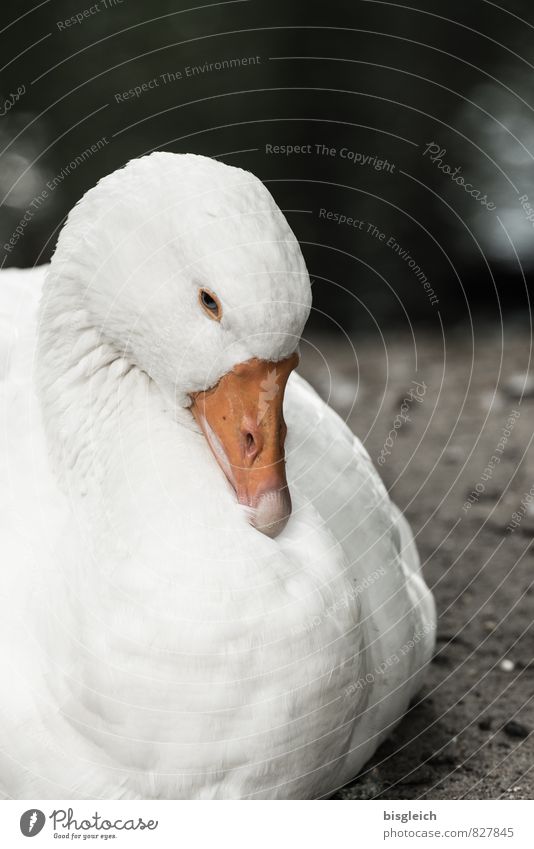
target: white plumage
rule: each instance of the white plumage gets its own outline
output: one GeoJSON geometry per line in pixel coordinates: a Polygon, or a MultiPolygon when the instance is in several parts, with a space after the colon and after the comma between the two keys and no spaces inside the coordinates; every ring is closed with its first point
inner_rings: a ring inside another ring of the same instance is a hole
{"type": "Polygon", "coordinates": [[[433,649],[435,620],[433,600],[420,574],[416,550],[407,524],[389,498],[362,444],[298,374],[291,374],[285,396],[287,476],[294,510],[285,530],[274,540],[253,529],[187,407],[188,393],[209,388],[238,363],[257,358],[277,362],[295,350],[310,307],[310,285],[298,244],[266,188],[252,175],[202,157],[158,154],[135,161],[99,183],[71,212],[50,267],[0,274],[0,386],[2,417],[0,461],[0,523],[2,562],[0,597],[0,678],[4,684],[0,710],[0,789],[15,798],[313,798],[329,794],[353,777],[399,720],[419,686],[433,649]],[[210,321],[198,306],[199,285],[216,292],[225,310],[221,322],[210,321]]]}

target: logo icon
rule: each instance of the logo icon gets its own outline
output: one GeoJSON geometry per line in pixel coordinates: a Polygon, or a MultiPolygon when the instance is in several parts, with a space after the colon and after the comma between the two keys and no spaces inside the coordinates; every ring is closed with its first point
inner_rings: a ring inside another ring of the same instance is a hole
{"type": "Polygon", "coordinates": [[[38,834],[43,828],[45,824],[46,818],[44,813],[37,809],[29,809],[23,813],[20,819],[20,829],[23,835],[27,837],[32,837],[38,834]]]}

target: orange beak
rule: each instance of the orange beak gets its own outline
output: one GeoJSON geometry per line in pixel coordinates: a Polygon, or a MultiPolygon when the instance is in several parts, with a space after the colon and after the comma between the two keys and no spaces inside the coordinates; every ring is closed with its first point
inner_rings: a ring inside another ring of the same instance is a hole
{"type": "Polygon", "coordinates": [[[286,384],[290,373],[298,364],[298,356],[295,352],[289,358],[275,363],[257,359],[253,359],[235,366],[233,370],[222,377],[213,389],[192,394],[191,412],[204,433],[217,461],[235,490],[238,502],[251,508],[251,522],[258,530],[271,537],[277,536],[287,524],[291,511],[291,501],[286,479],[284,444],[287,431],[283,416],[283,401],[286,384]]]}

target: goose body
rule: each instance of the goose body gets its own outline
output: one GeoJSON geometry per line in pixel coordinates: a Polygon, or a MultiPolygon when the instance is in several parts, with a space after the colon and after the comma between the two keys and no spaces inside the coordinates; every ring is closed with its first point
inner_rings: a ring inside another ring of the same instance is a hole
{"type": "MultiPolygon", "coordinates": [[[[288,376],[282,410],[287,429],[284,457],[270,461],[282,483],[250,486],[251,474],[267,474],[255,458],[244,472],[219,456],[226,444],[202,417],[193,417],[191,400],[220,386],[245,363],[270,363],[260,389],[260,410],[271,403],[279,364],[291,362],[309,309],[309,282],[297,242],[265,187],[250,174],[200,157],[155,153],[104,179],[70,214],[50,267],[0,274],[0,384],[2,419],[0,522],[3,574],[0,592],[0,676],[5,686],[0,705],[0,790],[12,798],[314,798],[329,795],[353,777],[400,719],[420,685],[434,645],[435,612],[407,522],[390,500],[360,441],[294,370],[288,376]],[[198,302],[197,289],[210,291],[222,313],[215,321],[198,302]],[[292,504],[291,516],[270,498],[287,485],[292,504]],[[257,518],[268,505],[269,521],[257,518]]],[[[261,412],[246,437],[259,446],[271,433],[261,412]]]]}

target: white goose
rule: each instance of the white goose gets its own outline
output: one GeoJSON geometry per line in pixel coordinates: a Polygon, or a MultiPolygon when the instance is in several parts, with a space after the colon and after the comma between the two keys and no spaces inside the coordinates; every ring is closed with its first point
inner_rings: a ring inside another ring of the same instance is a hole
{"type": "Polygon", "coordinates": [[[419,687],[434,645],[435,606],[420,574],[416,550],[407,523],[392,504],[361,443],[294,370],[299,340],[311,305],[310,283],[299,245],[266,187],[251,174],[200,156],[158,153],[136,160],[101,181],[69,214],[50,267],[0,275],[0,392],[2,397],[0,655],[0,789],[13,798],[313,798],[330,794],[354,776],[401,717],[419,687]]]}

